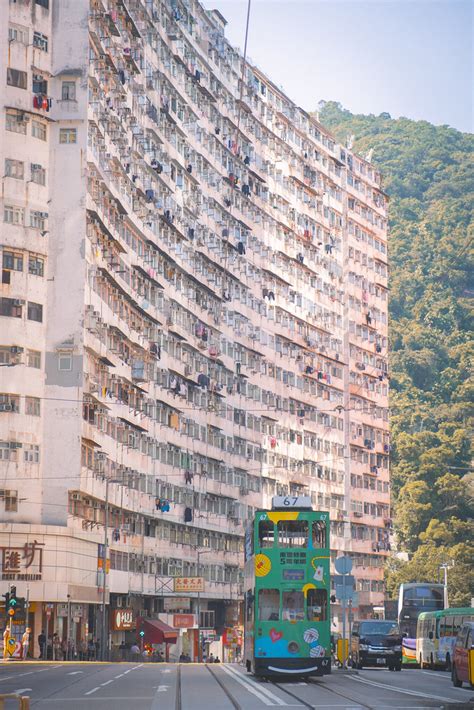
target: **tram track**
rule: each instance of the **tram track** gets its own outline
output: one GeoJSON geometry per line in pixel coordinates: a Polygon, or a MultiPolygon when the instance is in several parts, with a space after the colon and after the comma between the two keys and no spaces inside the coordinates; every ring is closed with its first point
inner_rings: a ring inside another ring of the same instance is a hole
{"type": "MultiPolygon", "coordinates": [[[[235,710],[244,710],[226,686],[222,679],[219,676],[208,664],[204,664],[204,666],[213,678],[222,691],[228,699],[234,709],[235,710]]],[[[176,686],[175,710],[186,710],[182,704],[182,669],[181,665],[177,665],[176,686]]]]}
{"type": "MultiPolygon", "coordinates": [[[[377,710],[377,708],[362,702],[356,701],[350,696],[335,690],[332,688],[324,684],[313,679],[307,679],[305,681],[308,685],[317,686],[321,685],[325,690],[348,701],[352,707],[356,706],[359,708],[365,708],[365,710],[377,710]]],[[[285,693],[304,706],[313,710],[318,706],[306,700],[289,690],[283,685],[272,680],[271,683],[281,691],[285,693]]]]}

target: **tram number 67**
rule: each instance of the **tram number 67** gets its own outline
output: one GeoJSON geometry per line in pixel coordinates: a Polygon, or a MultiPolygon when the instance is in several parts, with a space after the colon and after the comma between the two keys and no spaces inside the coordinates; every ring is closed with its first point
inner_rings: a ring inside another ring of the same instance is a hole
{"type": "Polygon", "coordinates": [[[283,505],[287,507],[293,507],[297,504],[298,500],[298,497],[287,497],[289,496],[285,497],[283,501],[283,505]]]}

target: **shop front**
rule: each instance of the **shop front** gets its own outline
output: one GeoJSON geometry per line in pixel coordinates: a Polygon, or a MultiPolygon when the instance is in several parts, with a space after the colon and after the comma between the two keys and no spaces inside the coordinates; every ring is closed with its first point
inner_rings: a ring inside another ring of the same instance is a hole
{"type": "Polygon", "coordinates": [[[127,661],[130,657],[130,650],[137,640],[137,626],[135,613],[133,609],[129,608],[111,608],[109,613],[110,623],[110,638],[111,660],[127,661]]]}

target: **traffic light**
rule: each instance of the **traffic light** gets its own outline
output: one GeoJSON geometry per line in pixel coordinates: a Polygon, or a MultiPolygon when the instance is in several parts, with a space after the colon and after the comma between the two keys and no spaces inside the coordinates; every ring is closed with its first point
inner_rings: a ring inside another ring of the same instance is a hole
{"type": "Polygon", "coordinates": [[[145,633],[142,629],[139,633],[140,637],[142,637],[142,639],[145,635],[145,633]]]}
{"type": "Polygon", "coordinates": [[[16,610],[18,606],[18,600],[16,594],[16,586],[12,585],[10,589],[9,597],[6,608],[7,610],[7,614],[12,618],[15,614],[16,610]]]}

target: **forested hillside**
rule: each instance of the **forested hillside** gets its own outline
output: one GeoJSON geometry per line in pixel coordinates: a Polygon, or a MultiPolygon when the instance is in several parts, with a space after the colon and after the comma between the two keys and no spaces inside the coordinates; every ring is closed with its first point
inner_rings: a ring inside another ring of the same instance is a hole
{"type": "Polygon", "coordinates": [[[474,137],[451,128],[402,118],[393,121],[387,113],[377,116],[353,115],[334,101],[319,105],[319,119],[343,142],[354,134],[354,148],[364,156],[373,148],[372,162],[383,172],[385,189],[391,197],[389,247],[391,275],[391,388],[392,482],[396,529],[399,549],[409,551],[410,560],[406,563],[391,559],[387,572],[388,591],[393,594],[401,581],[437,581],[439,564],[455,562],[448,574],[451,606],[469,603],[474,591],[474,532],[472,514],[474,479],[469,474],[472,458],[470,420],[473,404],[472,356],[474,351],[472,315],[472,297],[474,293],[472,262],[474,235],[473,211],[474,199],[474,137]]]}

